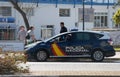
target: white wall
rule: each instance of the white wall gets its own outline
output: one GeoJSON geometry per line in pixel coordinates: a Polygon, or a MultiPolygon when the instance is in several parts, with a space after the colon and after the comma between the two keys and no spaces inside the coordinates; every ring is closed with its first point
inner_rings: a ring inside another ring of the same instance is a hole
{"type": "Polygon", "coordinates": [[[113,25],[112,18],[113,14],[115,10],[114,10],[112,6],[108,6],[110,7],[108,9],[107,6],[93,6],[93,7],[95,10],[95,12],[107,12],[108,14],[108,24],[109,28],[112,28],[114,24],[113,25]]]}
{"type": "MultiPolygon", "coordinates": [[[[55,4],[39,4],[39,7],[35,7],[35,14],[36,15],[32,16],[30,23],[30,25],[34,25],[35,26],[35,30],[36,38],[40,39],[41,35],[40,36],[41,25],[54,25],[55,27],[55,34],[58,34],[60,30],[60,26],[59,24],[60,22],[64,22],[66,27],[67,27],[69,31],[70,29],[74,28],[75,24],[75,21],[76,23],[77,21],[78,23],[78,27],[81,31],[83,27],[82,25],[84,24],[81,22],[79,22],[78,21],[78,13],[78,8],[82,8],[82,6],[80,5],[76,5],[75,9],[73,6],[74,5],[69,5],[59,4],[57,8],[56,8],[55,4]],[[70,17],[60,17],[59,14],[59,8],[66,8],[70,9],[70,17]]],[[[111,28],[112,26],[112,21],[111,23],[112,16],[111,16],[113,12],[115,10],[111,11],[112,10],[111,6],[108,10],[107,6],[93,6],[95,12],[108,12],[108,15],[111,15],[109,16],[108,17],[108,24],[111,28]]],[[[93,28],[94,26],[94,22],[85,22],[85,30],[89,30],[93,28]]],[[[17,22],[17,23],[21,25],[22,24],[24,25],[23,21],[20,15],[18,14],[16,18],[18,19],[17,22]]],[[[86,4],[85,8],[91,8],[91,6],[87,6],[86,4]]]]}
{"type": "MultiPolygon", "coordinates": [[[[31,17],[29,21],[31,23],[29,24],[35,26],[35,34],[37,39],[40,39],[41,34],[40,36],[41,25],[54,25],[55,27],[55,33],[58,34],[60,30],[60,22],[64,22],[66,27],[69,29],[67,30],[69,30],[75,27],[75,22],[78,22],[78,26],[78,27],[81,31],[83,26],[82,22],[79,22],[78,21],[78,8],[82,8],[82,5],[76,5],[75,9],[74,6],[75,5],[70,5],[64,4],[66,5],[62,4],[59,4],[57,8],[56,9],[56,5],[54,4],[39,4],[39,7],[34,7],[34,16],[31,17]],[[59,8],[66,8],[70,9],[70,17],[59,17],[59,8]]],[[[111,21],[112,21],[111,18],[112,20],[112,15],[115,10],[111,7],[108,9],[107,10],[107,6],[96,6],[94,5],[93,7],[95,12],[108,12],[108,16],[109,14],[108,19],[109,19],[108,21],[108,25],[111,29],[113,25],[111,21]]],[[[13,11],[12,10],[13,15],[12,16],[16,18],[16,24],[20,26],[21,25],[25,25],[23,20],[20,14],[14,9],[12,9],[13,11]]],[[[94,26],[94,22],[85,22],[85,30],[89,30],[93,28],[94,26]]],[[[11,4],[7,3],[5,3],[4,2],[4,5],[5,7],[5,4],[7,5],[6,6],[11,6],[11,4]]],[[[85,8],[91,8],[91,6],[89,6],[85,5],[85,8]]],[[[0,6],[3,6],[2,4],[0,1],[0,6]]]]}
{"type": "Polygon", "coordinates": [[[74,11],[76,11],[74,7],[73,9],[73,6],[59,5],[56,9],[55,5],[40,5],[39,7],[35,9],[35,15],[32,19],[31,22],[34,22],[32,24],[37,27],[35,28],[38,29],[35,33],[37,33],[38,36],[39,34],[39,36],[36,37],[39,38],[40,37],[40,30],[41,25],[54,25],[55,27],[55,33],[58,34],[60,30],[60,24],[59,26],[60,22],[64,22],[66,27],[69,29],[67,30],[72,29],[70,28],[74,26],[76,21],[78,21],[74,18],[77,17],[75,13],[77,13],[74,11]],[[59,17],[59,8],[70,8],[71,13],[70,16],[71,17],[59,17]]]}

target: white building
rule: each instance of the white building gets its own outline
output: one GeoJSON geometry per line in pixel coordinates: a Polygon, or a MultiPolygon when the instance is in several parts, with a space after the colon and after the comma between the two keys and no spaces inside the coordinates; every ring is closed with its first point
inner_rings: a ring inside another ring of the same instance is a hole
{"type": "MultiPolygon", "coordinates": [[[[20,7],[25,11],[28,17],[29,23],[35,27],[35,35],[37,39],[44,39],[52,36],[53,35],[58,34],[60,30],[60,22],[64,22],[66,27],[68,28],[68,30],[74,29],[76,27],[81,30],[83,29],[83,23],[82,19],[83,15],[82,12],[83,6],[81,2],[83,0],[39,0],[39,2],[37,3],[29,3],[29,0],[25,0],[23,1],[28,1],[28,3],[22,3],[24,2],[19,3],[20,7]],[[54,2],[57,1],[59,2],[54,2]],[[74,2],[75,1],[77,2],[74,2]]],[[[116,9],[113,8],[114,2],[117,0],[85,0],[85,19],[85,30],[118,30],[114,24],[112,20],[112,17],[116,9]]],[[[17,27],[13,27],[13,28],[17,28],[21,25],[24,25],[24,22],[21,15],[13,8],[12,4],[3,0],[3,1],[0,2],[0,26],[4,24],[14,24],[14,26],[17,25],[17,27]],[[8,16],[9,17],[13,18],[13,22],[6,22],[7,20],[8,16]],[[3,22],[4,20],[5,22],[3,22]],[[4,18],[6,19],[3,19],[4,18]]],[[[13,29],[11,35],[15,33],[13,29]]],[[[1,35],[2,34],[2,30],[0,30],[1,35]]],[[[15,36],[13,37],[12,35],[13,39],[15,36]]]]}

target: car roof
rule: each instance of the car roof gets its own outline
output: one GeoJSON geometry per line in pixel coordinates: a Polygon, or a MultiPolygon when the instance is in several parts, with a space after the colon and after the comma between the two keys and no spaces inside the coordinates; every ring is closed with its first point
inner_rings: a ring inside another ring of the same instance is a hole
{"type": "Polygon", "coordinates": [[[79,32],[77,33],[81,32],[85,32],[92,33],[103,34],[108,32],[98,31],[90,31],[84,30],[86,31],[73,31],[62,33],[59,35],[70,33],[76,33],[79,32]]]}
{"type": "MultiPolygon", "coordinates": [[[[98,34],[107,35],[106,33],[108,32],[98,31],[69,31],[71,32],[66,32],[58,34],[50,38],[45,40],[44,42],[45,42],[58,36],[71,33],[76,33],[83,32],[94,33],[98,34]]],[[[107,37],[108,39],[108,36],[107,37]]],[[[105,38],[106,38],[106,37],[105,36],[105,38]]]]}

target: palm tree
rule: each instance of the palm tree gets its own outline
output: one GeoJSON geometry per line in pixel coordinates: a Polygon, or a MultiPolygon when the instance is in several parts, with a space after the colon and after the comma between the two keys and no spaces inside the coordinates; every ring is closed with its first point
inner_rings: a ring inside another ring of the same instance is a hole
{"type": "MultiPolygon", "coordinates": [[[[115,12],[115,14],[113,16],[113,21],[114,21],[116,25],[120,24],[120,8],[115,12]]],[[[120,0],[118,0],[118,1],[114,6],[114,8],[119,7],[120,7],[120,1],[120,0]]]]}

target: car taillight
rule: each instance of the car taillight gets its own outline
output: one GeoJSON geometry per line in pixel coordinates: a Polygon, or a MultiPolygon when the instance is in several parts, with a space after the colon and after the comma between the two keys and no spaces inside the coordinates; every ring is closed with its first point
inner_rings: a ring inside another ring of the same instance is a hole
{"type": "Polygon", "coordinates": [[[108,42],[110,45],[113,45],[113,43],[112,39],[109,39],[108,42]]]}

